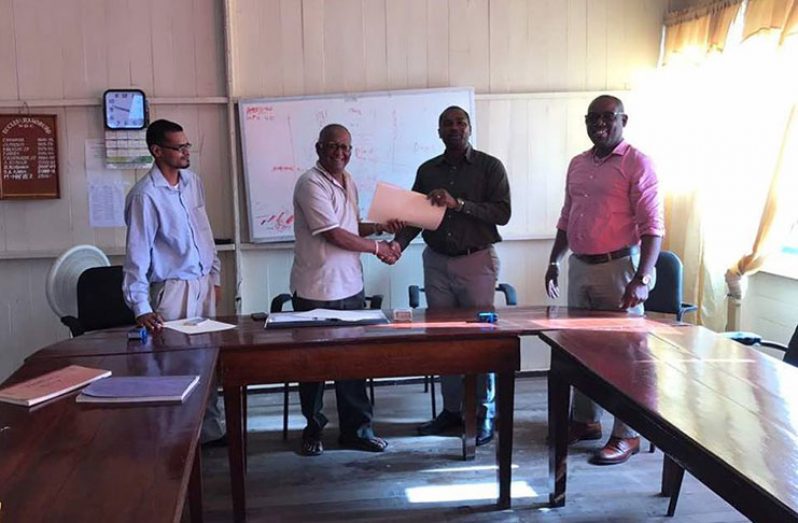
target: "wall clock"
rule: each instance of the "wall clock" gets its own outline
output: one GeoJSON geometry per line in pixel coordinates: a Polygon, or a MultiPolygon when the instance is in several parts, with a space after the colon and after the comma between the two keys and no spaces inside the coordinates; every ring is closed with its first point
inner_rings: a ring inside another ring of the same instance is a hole
{"type": "Polygon", "coordinates": [[[103,99],[104,125],[107,130],[135,130],[144,129],[148,123],[148,113],[145,93],[138,89],[109,89],[104,92],[103,99]]]}

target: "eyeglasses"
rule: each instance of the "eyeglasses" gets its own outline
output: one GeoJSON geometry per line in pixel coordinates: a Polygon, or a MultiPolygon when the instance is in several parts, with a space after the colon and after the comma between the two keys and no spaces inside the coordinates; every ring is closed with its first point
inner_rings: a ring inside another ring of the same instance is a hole
{"type": "Polygon", "coordinates": [[[347,144],[332,142],[326,142],[319,145],[328,153],[339,151],[339,150],[344,153],[350,153],[352,149],[351,145],[347,144]]]}
{"type": "Polygon", "coordinates": [[[590,112],[585,115],[585,120],[586,124],[594,124],[601,120],[606,123],[612,122],[617,116],[625,115],[623,112],[615,112],[608,111],[600,113],[594,112],[590,112]]]}
{"type": "Polygon", "coordinates": [[[175,146],[163,144],[159,144],[160,147],[183,153],[190,151],[192,147],[192,143],[186,143],[180,144],[175,146]]]}

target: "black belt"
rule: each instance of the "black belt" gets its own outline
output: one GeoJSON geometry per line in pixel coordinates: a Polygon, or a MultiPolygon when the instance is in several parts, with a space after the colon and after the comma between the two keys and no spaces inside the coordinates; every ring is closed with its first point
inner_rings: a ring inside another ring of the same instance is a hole
{"type": "Polygon", "coordinates": [[[483,246],[474,247],[466,249],[460,251],[450,252],[442,252],[432,249],[437,253],[445,256],[454,257],[464,256],[479,252],[488,248],[492,245],[490,243],[489,245],[483,246]]]}
{"type": "Polygon", "coordinates": [[[590,264],[599,264],[608,262],[617,259],[629,256],[637,253],[639,247],[635,246],[630,247],[625,247],[608,253],[596,254],[574,254],[575,257],[581,261],[590,264]]]}

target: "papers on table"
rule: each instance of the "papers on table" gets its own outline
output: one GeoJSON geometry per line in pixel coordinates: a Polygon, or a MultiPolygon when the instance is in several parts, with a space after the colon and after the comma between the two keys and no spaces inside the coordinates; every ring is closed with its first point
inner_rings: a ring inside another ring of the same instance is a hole
{"type": "Polygon", "coordinates": [[[192,392],[199,382],[199,375],[187,375],[183,376],[152,376],[116,377],[98,381],[92,384],[81,392],[76,401],[80,403],[180,403],[192,392]]]}
{"type": "Polygon", "coordinates": [[[393,219],[399,219],[413,226],[429,230],[436,230],[442,221],[446,208],[432,205],[423,194],[403,189],[397,186],[378,181],[367,217],[370,222],[383,223],[393,219]]]}
{"type": "Polygon", "coordinates": [[[346,311],[323,309],[316,309],[305,312],[295,312],[273,313],[268,316],[264,328],[284,328],[305,326],[350,325],[365,325],[385,323],[389,322],[382,310],[352,310],[346,311]]]}
{"type": "Polygon", "coordinates": [[[189,335],[221,331],[235,328],[235,325],[208,319],[200,318],[188,318],[184,319],[176,320],[166,322],[162,325],[166,328],[172,329],[189,335]]]}
{"type": "Polygon", "coordinates": [[[111,375],[111,371],[74,365],[70,365],[61,369],[47,373],[37,377],[0,390],[0,401],[26,406],[32,406],[60,395],[68,393],[94,381],[111,375]]]}

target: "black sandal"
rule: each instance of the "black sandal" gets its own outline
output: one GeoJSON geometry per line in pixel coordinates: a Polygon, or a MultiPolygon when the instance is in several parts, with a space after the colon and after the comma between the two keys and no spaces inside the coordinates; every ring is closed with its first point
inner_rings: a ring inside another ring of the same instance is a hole
{"type": "Polygon", "coordinates": [[[377,453],[384,452],[388,445],[388,442],[381,438],[374,436],[369,438],[351,437],[339,436],[339,443],[342,447],[350,449],[377,453]]]}
{"type": "Polygon", "coordinates": [[[302,445],[300,451],[301,454],[305,456],[320,456],[323,452],[323,445],[320,437],[314,436],[303,436],[302,441],[302,445]]]}

